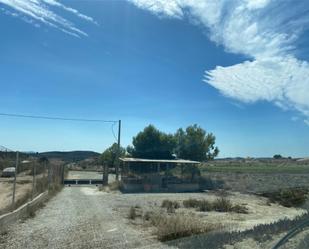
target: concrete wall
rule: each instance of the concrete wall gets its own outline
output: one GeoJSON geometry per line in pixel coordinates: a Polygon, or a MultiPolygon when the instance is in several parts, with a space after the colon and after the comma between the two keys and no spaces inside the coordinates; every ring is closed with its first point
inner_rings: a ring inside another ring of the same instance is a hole
{"type": "Polygon", "coordinates": [[[200,189],[200,187],[198,183],[181,183],[177,184],[168,184],[168,191],[171,192],[198,192],[200,189]]]}
{"type": "Polygon", "coordinates": [[[0,232],[5,231],[9,225],[13,224],[13,223],[22,218],[24,218],[28,216],[29,209],[36,209],[39,205],[47,200],[48,196],[48,192],[44,192],[39,195],[31,201],[27,203],[15,210],[11,212],[0,216],[0,232]]]}
{"type": "Polygon", "coordinates": [[[122,187],[123,192],[196,192],[200,190],[199,184],[197,183],[187,183],[173,184],[169,184],[168,183],[167,188],[161,188],[160,185],[154,184],[132,184],[124,183],[123,182],[122,187]]]}

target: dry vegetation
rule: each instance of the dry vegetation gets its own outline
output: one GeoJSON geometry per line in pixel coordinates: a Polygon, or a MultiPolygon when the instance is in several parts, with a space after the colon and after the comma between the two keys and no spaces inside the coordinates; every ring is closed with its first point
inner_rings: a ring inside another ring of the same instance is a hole
{"type": "Polygon", "coordinates": [[[208,225],[203,223],[193,214],[189,216],[178,213],[171,214],[169,215],[160,213],[162,214],[153,214],[149,220],[151,224],[156,227],[156,235],[160,241],[166,241],[198,234],[206,233],[215,229],[215,225],[208,225]]]}
{"type": "Polygon", "coordinates": [[[117,191],[121,190],[121,182],[119,181],[115,181],[108,183],[108,185],[104,186],[100,186],[99,189],[101,191],[110,192],[117,191]]]}
{"type": "MultiPolygon", "coordinates": [[[[213,191],[206,194],[155,194],[149,197],[149,206],[136,195],[135,200],[141,200],[134,203],[131,201],[131,206],[127,207],[126,212],[126,216],[134,227],[143,231],[149,234],[153,234],[158,240],[163,241],[168,244],[180,246],[180,248],[220,248],[225,245],[233,245],[244,239],[250,238],[258,244],[265,240],[272,240],[276,239],[295,224],[308,216],[303,209],[297,209],[293,206],[289,208],[278,203],[280,202],[271,203],[267,198],[255,195],[242,194],[228,191],[213,191]],[[298,216],[302,218],[294,219],[298,216]]],[[[291,196],[299,196],[292,191],[291,196]]]]}
{"type": "Polygon", "coordinates": [[[276,202],[283,206],[288,207],[299,207],[303,205],[307,199],[308,191],[308,189],[300,188],[293,188],[289,189],[286,189],[280,190],[273,192],[260,194],[263,196],[268,198],[272,202],[276,202]]]}
{"type": "Polygon", "coordinates": [[[128,219],[134,220],[137,218],[142,218],[144,225],[150,225],[156,228],[155,234],[160,241],[165,241],[209,232],[219,228],[221,224],[208,224],[200,220],[194,213],[176,212],[175,210],[182,207],[187,209],[189,208],[193,208],[199,211],[205,212],[205,211],[228,212],[247,213],[247,209],[245,206],[237,205],[233,205],[227,198],[221,197],[212,202],[206,200],[190,199],[184,200],[181,205],[178,201],[166,199],[163,200],[161,204],[161,210],[156,212],[144,211],[137,205],[129,208],[128,219]]]}
{"type": "MultiPolygon", "coordinates": [[[[9,178],[0,178],[0,195],[1,199],[0,206],[0,215],[8,212],[21,206],[27,202],[34,198],[48,189],[48,175],[44,165],[34,162],[31,164],[24,165],[21,167],[19,167],[19,172],[16,179],[16,186],[15,203],[13,207],[12,205],[13,185],[14,179],[13,177],[9,178]],[[33,173],[35,173],[35,180],[33,183],[33,173]],[[34,172],[34,167],[36,168],[34,172]]],[[[62,172],[63,162],[56,160],[52,160],[49,165],[51,168],[51,174],[50,178],[51,182],[49,192],[52,195],[59,191],[62,186],[61,182],[62,176],[62,172]]]]}
{"type": "MultiPolygon", "coordinates": [[[[247,213],[248,209],[243,205],[238,205],[240,204],[233,205],[230,200],[224,197],[220,197],[213,201],[209,201],[204,199],[200,200],[191,198],[183,201],[182,203],[184,208],[194,208],[198,211],[204,212],[209,211],[226,212],[247,213]]],[[[166,208],[168,212],[172,213],[176,209],[180,207],[180,204],[176,201],[167,200],[163,200],[161,207],[166,208]]]]}

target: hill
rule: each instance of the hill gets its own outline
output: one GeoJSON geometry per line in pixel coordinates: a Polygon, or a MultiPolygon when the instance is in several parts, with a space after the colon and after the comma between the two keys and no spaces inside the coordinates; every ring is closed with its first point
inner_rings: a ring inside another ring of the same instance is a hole
{"type": "Polygon", "coordinates": [[[90,151],[70,151],[66,152],[60,151],[51,151],[49,152],[43,152],[38,154],[37,156],[42,157],[44,156],[48,158],[55,158],[60,159],[66,162],[75,162],[87,159],[87,158],[91,158],[98,157],[100,154],[96,152],[90,151]]]}

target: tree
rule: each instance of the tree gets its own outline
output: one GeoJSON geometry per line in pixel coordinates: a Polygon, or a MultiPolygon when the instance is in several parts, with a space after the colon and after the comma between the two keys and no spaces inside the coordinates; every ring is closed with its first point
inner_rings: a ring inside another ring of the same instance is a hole
{"type": "MultiPolygon", "coordinates": [[[[118,153],[118,145],[119,144],[115,143],[114,144],[105,150],[102,154],[100,158],[101,163],[108,166],[112,168],[115,167],[117,159],[118,153]]],[[[125,149],[121,147],[120,146],[120,150],[119,157],[126,155],[125,154],[125,149]]]]}
{"type": "Polygon", "coordinates": [[[275,159],[282,159],[283,158],[282,155],[278,154],[276,154],[272,157],[275,159]]]}
{"type": "Polygon", "coordinates": [[[133,157],[153,159],[169,159],[173,158],[172,154],[176,144],[175,140],[173,135],[162,132],[157,129],[152,125],[148,125],[150,126],[145,127],[143,131],[139,132],[133,139],[133,147],[128,147],[128,151],[133,157]]]}
{"type": "Polygon", "coordinates": [[[218,147],[215,147],[215,137],[212,133],[208,133],[203,129],[195,124],[187,127],[185,131],[181,128],[176,132],[175,137],[177,143],[176,150],[176,154],[178,158],[186,159],[190,160],[203,161],[207,160],[212,159],[218,155],[219,151],[218,147]]]}

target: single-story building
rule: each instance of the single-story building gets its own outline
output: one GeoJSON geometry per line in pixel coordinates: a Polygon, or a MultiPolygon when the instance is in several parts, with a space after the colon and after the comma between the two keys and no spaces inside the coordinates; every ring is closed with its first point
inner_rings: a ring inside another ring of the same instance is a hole
{"type": "Polygon", "coordinates": [[[196,161],[184,160],[179,159],[175,160],[143,159],[138,158],[120,158],[120,162],[122,190],[125,192],[190,192],[199,191],[199,177],[197,172],[199,172],[197,166],[201,163],[196,161]]]}

